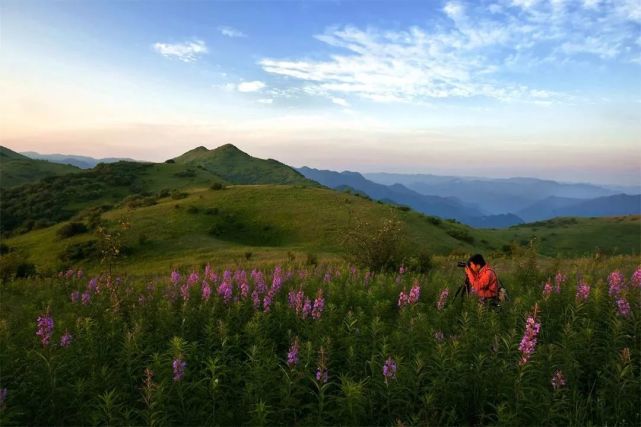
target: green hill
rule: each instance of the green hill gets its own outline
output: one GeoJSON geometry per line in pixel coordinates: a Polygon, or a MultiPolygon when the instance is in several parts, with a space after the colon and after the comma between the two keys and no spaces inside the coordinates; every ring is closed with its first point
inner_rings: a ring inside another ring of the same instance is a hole
{"type": "Polygon", "coordinates": [[[0,146],[0,188],[9,188],[18,186],[29,183],[36,182],[46,177],[62,175],[81,171],[77,167],[55,163],[43,160],[35,160],[13,151],[3,146],[0,146]]]}
{"type": "Polygon", "coordinates": [[[240,150],[232,144],[227,144],[211,150],[201,146],[189,151],[172,160],[176,163],[211,172],[227,182],[237,184],[308,184],[312,183],[296,170],[284,164],[272,159],[267,160],[255,158],[240,150]]]}
{"type": "Polygon", "coordinates": [[[541,254],[549,256],[576,256],[589,255],[598,251],[609,254],[641,254],[641,216],[637,215],[627,216],[589,218],[564,217],[543,221],[515,226],[505,229],[490,231],[496,238],[520,245],[526,244],[534,238],[541,254]]]}
{"type": "MultiPolygon", "coordinates": [[[[177,200],[167,197],[160,199],[155,205],[132,208],[122,207],[105,212],[102,218],[114,224],[124,215],[129,217],[130,227],[122,239],[126,247],[124,262],[131,271],[165,271],[171,265],[191,265],[210,261],[227,263],[242,259],[251,251],[254,260],[283,262],[293,253],[300,260],[309,252],[326,258],[341,256],[340,240],[350,223],[350,219],[358,218],[374,224],[392,212],[403,222],[407,231],[408,246],[416,252],[424,251],[443,254],[454,252],[468,253],[474,250],[490,250],[490,245],[500,246],[500,241],[480,243],[477,231],[460,224],[439,221],[415,212],[396,208],[361,197],[324,188],[283,185],[244,185],[229,187],[223,190],[195,189],[190,191],[187,197],[177,200]]],[[[98,262],[96,234],[91,231],[61,240],[58,233],[68,222],[7,239],[5,243],[28,258],[40,268],[59,268],[64,265],[96,266],[98,262]]]]}
{"type": "Polygon", "coordinates": [[[154,203],[154,198],[165,195],[180,197],[180,192],[185,189],[207,188],[214,184],[299,184],[313,186],[319,185],[305,178],[292,168],[273,160],[264,160],[255,158],[228,144],[213,150],[199,147],[164,163],[119,162],[99,165],[91,169],[68,175],[50,176],[36,183],[0,190],[2,223],[0,229],[3,235],[17,234],[52,225],[71,218],[84,210],[107,209],[120,204],[135,205],[154,203]]]}

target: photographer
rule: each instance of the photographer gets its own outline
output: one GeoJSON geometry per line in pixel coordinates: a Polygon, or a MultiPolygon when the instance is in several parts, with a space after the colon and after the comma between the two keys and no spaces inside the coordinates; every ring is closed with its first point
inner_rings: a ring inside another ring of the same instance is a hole
{"type": "Polygon", "coordinates": [[[498,302],[499,284],[497,276],[495,272],[485,261],[481,254],[477,254],[470,257],[465,268],[465,272],[470,285],[474,293],[476,293],[482,301],[498,302]]]}

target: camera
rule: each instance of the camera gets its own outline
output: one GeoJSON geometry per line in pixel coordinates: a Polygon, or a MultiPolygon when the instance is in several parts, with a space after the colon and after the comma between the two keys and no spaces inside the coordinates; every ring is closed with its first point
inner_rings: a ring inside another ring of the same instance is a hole
{"type": "Polygon", "coordinates": [[[461,261],[460,260],[457,264],[457,267],[463,268],[467,266],[467,262],[461,261]]]}

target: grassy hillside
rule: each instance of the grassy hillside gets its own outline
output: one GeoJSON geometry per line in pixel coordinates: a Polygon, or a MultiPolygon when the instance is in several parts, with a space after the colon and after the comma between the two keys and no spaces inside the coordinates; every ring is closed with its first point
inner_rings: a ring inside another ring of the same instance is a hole
{"type": "Polygon", "coordinates": [[[629,216],[592,218],[577,218],[571,217],[559,218],[516,226],[502,230],[492,230],[491,234],[499,239],[514,242],[521,245],[535,238],[541,254],[551,256],[576,256],[585,255],[599,251],[612,254],[639,254],[641,250],[641,215],[629,216]]]}
{"type": "Polygon", "coordinates": [[[43,160],[35,160],[20,154],[0,145],[0,188],[9,188],[18,186],[29,183],[36,182],[46,177],[62,175],[81,171],[77,167],[55,163],[43,160]]]}
{"type": "Polygon", "coordinates": [[[253,157],[230,144],[226,144],[215,149],[209,150],[204,147],[198,147],[172,160],[176,163],[213,173],[227,182],[237,184],[308,184],[312,183],[296,170],[284,164],[272,159],[265,160],[253,157]]]}
{"type": "MultiPolygon", "coordinates": [[[[231,186],[223,190],[192,189],[187,197],[177,200],[168,197],[158,200],[156,205],[133,208],[122,207],[104,213],[102,218],[114,223],[124,215],[128,217],[131,225],[123,239],[128,249],[125,263],[131,271],[152,271],[159,268],[165,269],[172,265],[193,265],[210,261],[244,260],[245,254],[252,252],[252,259],[285,261],[290,251],[300,260],[310,253],[326,258],[340,257],[340,241],[351,219],[360,218],[374,224],[392,212],[405,224],[408,246],[415,251],[425,250],[434,253],[447,254],[453,252],[469,253],[474,250],[490,250],[490,246],[499,247],[501,243],[492,236],[484,236],[489,240],[483,244],[477,231],[463,225],[439,220],[411,211],[401,210],[357,196],[322,188],[278,185],[231,186]]],[[[72,255],[85,245],[90,253],[97,236],[92,231],[61,240],[57,233],[66,223],[43,229],[37,230],[5,240],[7,244],[42,268],[59,268],[64,265],[97,265],[97,255],[63,260],[65,254],[72,255]]]]}
{"type": "Polygon", "coordinates": [[[307,180],[294,169],[273,160],[256,159],[228,144],[212,150],[201,147],[192,150],[177,158],[164,163],[119,162],[110,164],[100,164],[92,169],[69,175],[48,177],[39,182],[9,189],[2,189],[0,196],[2,202],[0,209],[3,220],[0,229],[4,235],[17,234],[52,225],[68,219],[84,211],[89,211],[103,205],[110,207],[123,203],[130,205],[154,203],[155,198],[170,195],[179,196],[183,189],[206,188],[214,184],[297,184],[319,186],[315,182],[307,180]]]}

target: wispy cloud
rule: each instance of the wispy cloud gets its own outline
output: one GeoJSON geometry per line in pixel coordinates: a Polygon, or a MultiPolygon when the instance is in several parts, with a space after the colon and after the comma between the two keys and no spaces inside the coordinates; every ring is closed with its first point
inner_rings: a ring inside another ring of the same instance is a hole
{"type": "Polygon", "coordinates": [[[637,0],[498,0],[491,4],[472,4],[461,1],[449,1],[443,4],[440,16],[424,27],[414,26],[400,31],[369,27],[345,26],[332,27],[314,37],[330,50],[327,59],[321,60],[302,57],[292,59],[264,58],[258,62],[265,72],[304,82],[315,94],[329,98],[357,96],[380,102],[423,102],[436,98],[460,98],[481,96],[505,101],[517,100],[540,104],[571,100],[572,96],[544,87],[536,87],[527,76],[537,67],[554,65],[559,67],[588,55],[588,61],[613,61],[633,63],[641,58],[641,46],[637,43],[641,18],[641,3],[637,0]]]}
{"type": "Polygon", "coordinates": [[[154,51],[168,58],[173,58],[185,62],[193,62],[197,60],[199,56],[208,53],[207,47],[204,41],[196,39],[197,40],[188,41],[180,43],[155,43],[152,47],[154,51]]]}
{"type": "Polygon", "coordinates": [[[259,81],[249,81],[247,82],[243,82],[239,84],[238,84],[237,88],[239,92],[257,92],[265,88],[266,86],[265,82],[259,81]]]}
{"type": "Polygon", "coordinates": [[[232,27],[228,26],[220,26],[219,28],[218,26],[218,31],[223,35],[227,37],[234,38],[239,38],[246,37],[248,36],[241,31],[232,27]]]}

